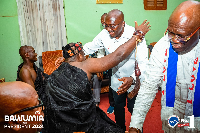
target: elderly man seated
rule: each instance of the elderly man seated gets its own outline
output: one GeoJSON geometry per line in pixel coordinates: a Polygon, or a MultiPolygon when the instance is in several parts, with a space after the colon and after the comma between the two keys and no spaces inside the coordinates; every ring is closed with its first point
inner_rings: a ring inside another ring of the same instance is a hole
{"type": "Polygon", "coordinates": [[[30,85],[26,83],[20,81],[17,81],[13,82],[9,82],[1,83],[0,86],[0,111],[1,109],[0,118],[0,132],[3,133],[12,133],[16,132],[31,133],[35,133],[41,130],[43,126],[41,121],[44,121],[43,114],[43,105],[42,101],[38,98],[38,95],[34,88],[30,85]]]}

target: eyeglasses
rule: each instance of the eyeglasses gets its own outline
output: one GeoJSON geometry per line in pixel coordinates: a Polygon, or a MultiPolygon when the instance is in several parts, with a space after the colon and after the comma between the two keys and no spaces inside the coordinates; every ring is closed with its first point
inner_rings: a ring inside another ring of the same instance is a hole
{"type": "Polygon", "coordinates": [[[166,28],[165,36],[168,31],[168,37],[171,41],[176,35],[176,38],[179,42],[183,44],[187,43],[190,39],[200,28],[200,26],[198,29],[197,27],[197,31],[196,29],[190,36],[181,37],[181,35],[173,34],[175,33],[171,32],[167,29],[166,28]]]}
{"type": "Polygon", "coordinates": [[[122,20],[119,24],[113,25],[109,25],[105,23],[105,28],[109,28],[108,27],[113,30],[114,29],[122,22],[123,22],[122,20]]]}
{"type": "Polygon", "coordinates": [[[42,101],[38,98],[39,104],[35,106],[31,107],[25,108],[14,113],[13,115],[18,114],[16,113],[21,113],[22,112],[31,110],[35,108],[42,107],[42,112],[44,110],[43,106],[44,106],[42,101]]]}

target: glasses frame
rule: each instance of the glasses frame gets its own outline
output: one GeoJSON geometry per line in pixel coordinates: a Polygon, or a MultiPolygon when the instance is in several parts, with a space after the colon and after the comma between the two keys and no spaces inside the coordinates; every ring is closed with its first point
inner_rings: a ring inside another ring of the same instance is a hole
{"type": "Polygon", "coordinates": [[[124,21],[122,21],[118,24],[110,26],[112,25],[109,25],[109,26],[105,23],[104,29],[105,27],[105,29],[109,27],[109,28],[113,30],[114,29],[120,24],[124,21]]]}
{"type": "MultiPolygon", "coordinates": [[[[177,37],[176,38],[179,42],[184,44],[188,42],[193,35],[200,29],[200,27],[198,27],[190,36],[186,36],[183,38],[179,36],[181,38],[184,40],[182,40],[177,37]]],[[[171,32],[167,29],[169,28],[167,28],[164,34],[165,36],[167,32],[171,32]]],[[[175,35],[171,37],[173,38],[169,39],[171,40],[176,36],[177,36],[179,35],[173,34],[175,35]]]]}
{"type": "Polygon", "coordinates": [[[44,110],[43,106],[44,106],[43,102],[41,102],[43,101],[38,98],[39,104],[35,106],[31,107],[28,107],[18,111],[12,114],[14,115],[18,113],[25,112],[23,111],[27,111],[40,107],[42,107],[42,112],[44,110]]]}

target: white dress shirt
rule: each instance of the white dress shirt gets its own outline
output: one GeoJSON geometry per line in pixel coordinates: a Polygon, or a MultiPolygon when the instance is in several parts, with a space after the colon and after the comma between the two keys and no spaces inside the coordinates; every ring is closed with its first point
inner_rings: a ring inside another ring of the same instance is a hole
{"type": "MultiPolygon", "coordinates": [[[[132,37],[135,30],[135,28],[126,24],[125,25],[124,31],[122,35],[119,39],[113,38],[110,37],[110,35],[106,29],[104,29],[94,38],[92,42],[86,43],[83,47],[84,52],[87,54],[91,54],[99,50],[97,49],[105,48],[106,54],[109,54],[115,51],[118,47],[126,42],[132,37]]],[[[135,48],[132,53],[124,60],[121,62],[116,66],[112,68],[111,87],[113,90],[118,91],[118,87],[122,84],[122,81],[118,81],[118,79],[124,77],[128,77],[132,76],[135,80],[135,48]]],[[[145,66],[147,61],[148,61],[148,48],[147,48],[145,39],[140,43],[138,44],[137,51],[137,57],[138,65],[140,69],[141,73],[140,79],[142,80],[143,79],[142,76],[145,70],[145,66]]],[[[132,85],[128,91],[130,92],[134,87],[134,85],[132,85]]]]}
{"type": "MultiPolygon", "coordinates": [[[[168,39],[167,35],[166,35],[157,42],[153,49],[150,57],[149,62],[146,66],[145,78],[141,84],[140,90],[139,90],[134,107],[132,117],[131,115],[131,120],[130,127],[132,127],[142,129],[145,118],[148,111],[156,95],[158,86],[160,86],[164,87],[165,85],[163,82],[163,67],[167,68],[166,63],[164,63],[166,49],[169,49],[170,43],[168,39]]],[[[175,100],[174,107],[166,107],[165,99],[162,93],[161,103],[162,107],[161,112],[161,120],[164,121],[168,120],[169,116],[176,115],[184,119],[187,117],[183,114],[185,114],[185,110],[187,101],[188,94],[187,94],[190,82],[192,70],[196,52],[200,47],[200,40],[199,42],[191,51],[187,53],[182,55],[178,55],[177,70],[177,74],[175,92],[175,100]]],[[[194,123],[196,130],[198,129],[200,132],[200,121],[199,117],[195,117],[194,123]]]]}

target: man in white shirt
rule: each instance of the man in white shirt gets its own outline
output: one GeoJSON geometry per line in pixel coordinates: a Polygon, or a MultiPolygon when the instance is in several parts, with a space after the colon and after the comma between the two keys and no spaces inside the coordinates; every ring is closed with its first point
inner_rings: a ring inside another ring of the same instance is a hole
{"type": "Polygon", "coordinates": [[[162,85],[162,94],[161,103],[162,107],[161,112],[162,127],[165,133],[195,133],[200,132],[200,100],[199,96],[200,92],[200,66],[199,68],[200,52],[199,30],[200,24],[200,2],[194,1],[185,1],[178,6],[174,11],[170,17],[168,21],[168,34],[161,38],[154,47],[151,56],[147,65],[147,69],[145,74],[145,78],[141,84],[134,107],[130,125],[129,133],[136,133],[137,131],[142,129],[144,120],[149,109],[154,99],[157,92],[157,86],[162,85]]]}
{"type": "MultiPolygon", "coordinates": [[[[131,85],[136,78],[135,75],[135,69],[134,71],[135,63],[134,65],[135,61],[137,59],[142,74],[141,74],[140,78],[142,81],[142,75],[145,69],[146,62],[148,61],[148,51],[145,40],[142,41],[142,42],[138,44],[137,51],[137,58],[135,59],[135,50],[124,60],[115,67],[112,68],[111,86],[115,103],[115,105],[114,110],[116,123],[124,129],[124,131],[126,130],[125,121],[125,115],[126,97],[128,102],[127,106],[130,113],[132,113],[135,100],[136,97],[135,97],[131,99],[127,98],[127,92],[126,92],[122,94],[118,95],[117,91],[121,88],[121,89],[128,88],[126,89],[131,88],[127,91],[132,91],[130,90],[134,88],[134,85],[131,85]],[[121,86],[122,84],[123,82],[123,86],[121,86]]],[[[114,9],[109,12],[106,17],[105,24],[105,29],[104,29],[94,38],[92,42],[85,44],[83,48],[85,53],[89,54],[93,53],[99,49],[104,48],[105,48],[106,54],[109,54],[115,51],[118,47],[126,42],[132,37],[134,32],[135,32],[135,28],[126,24],[124,20],[124,16],[122,12],[116,9],[114,9]]],[[[137,30],[137,26],[136,24],[136,28],[137,30]]]]}

